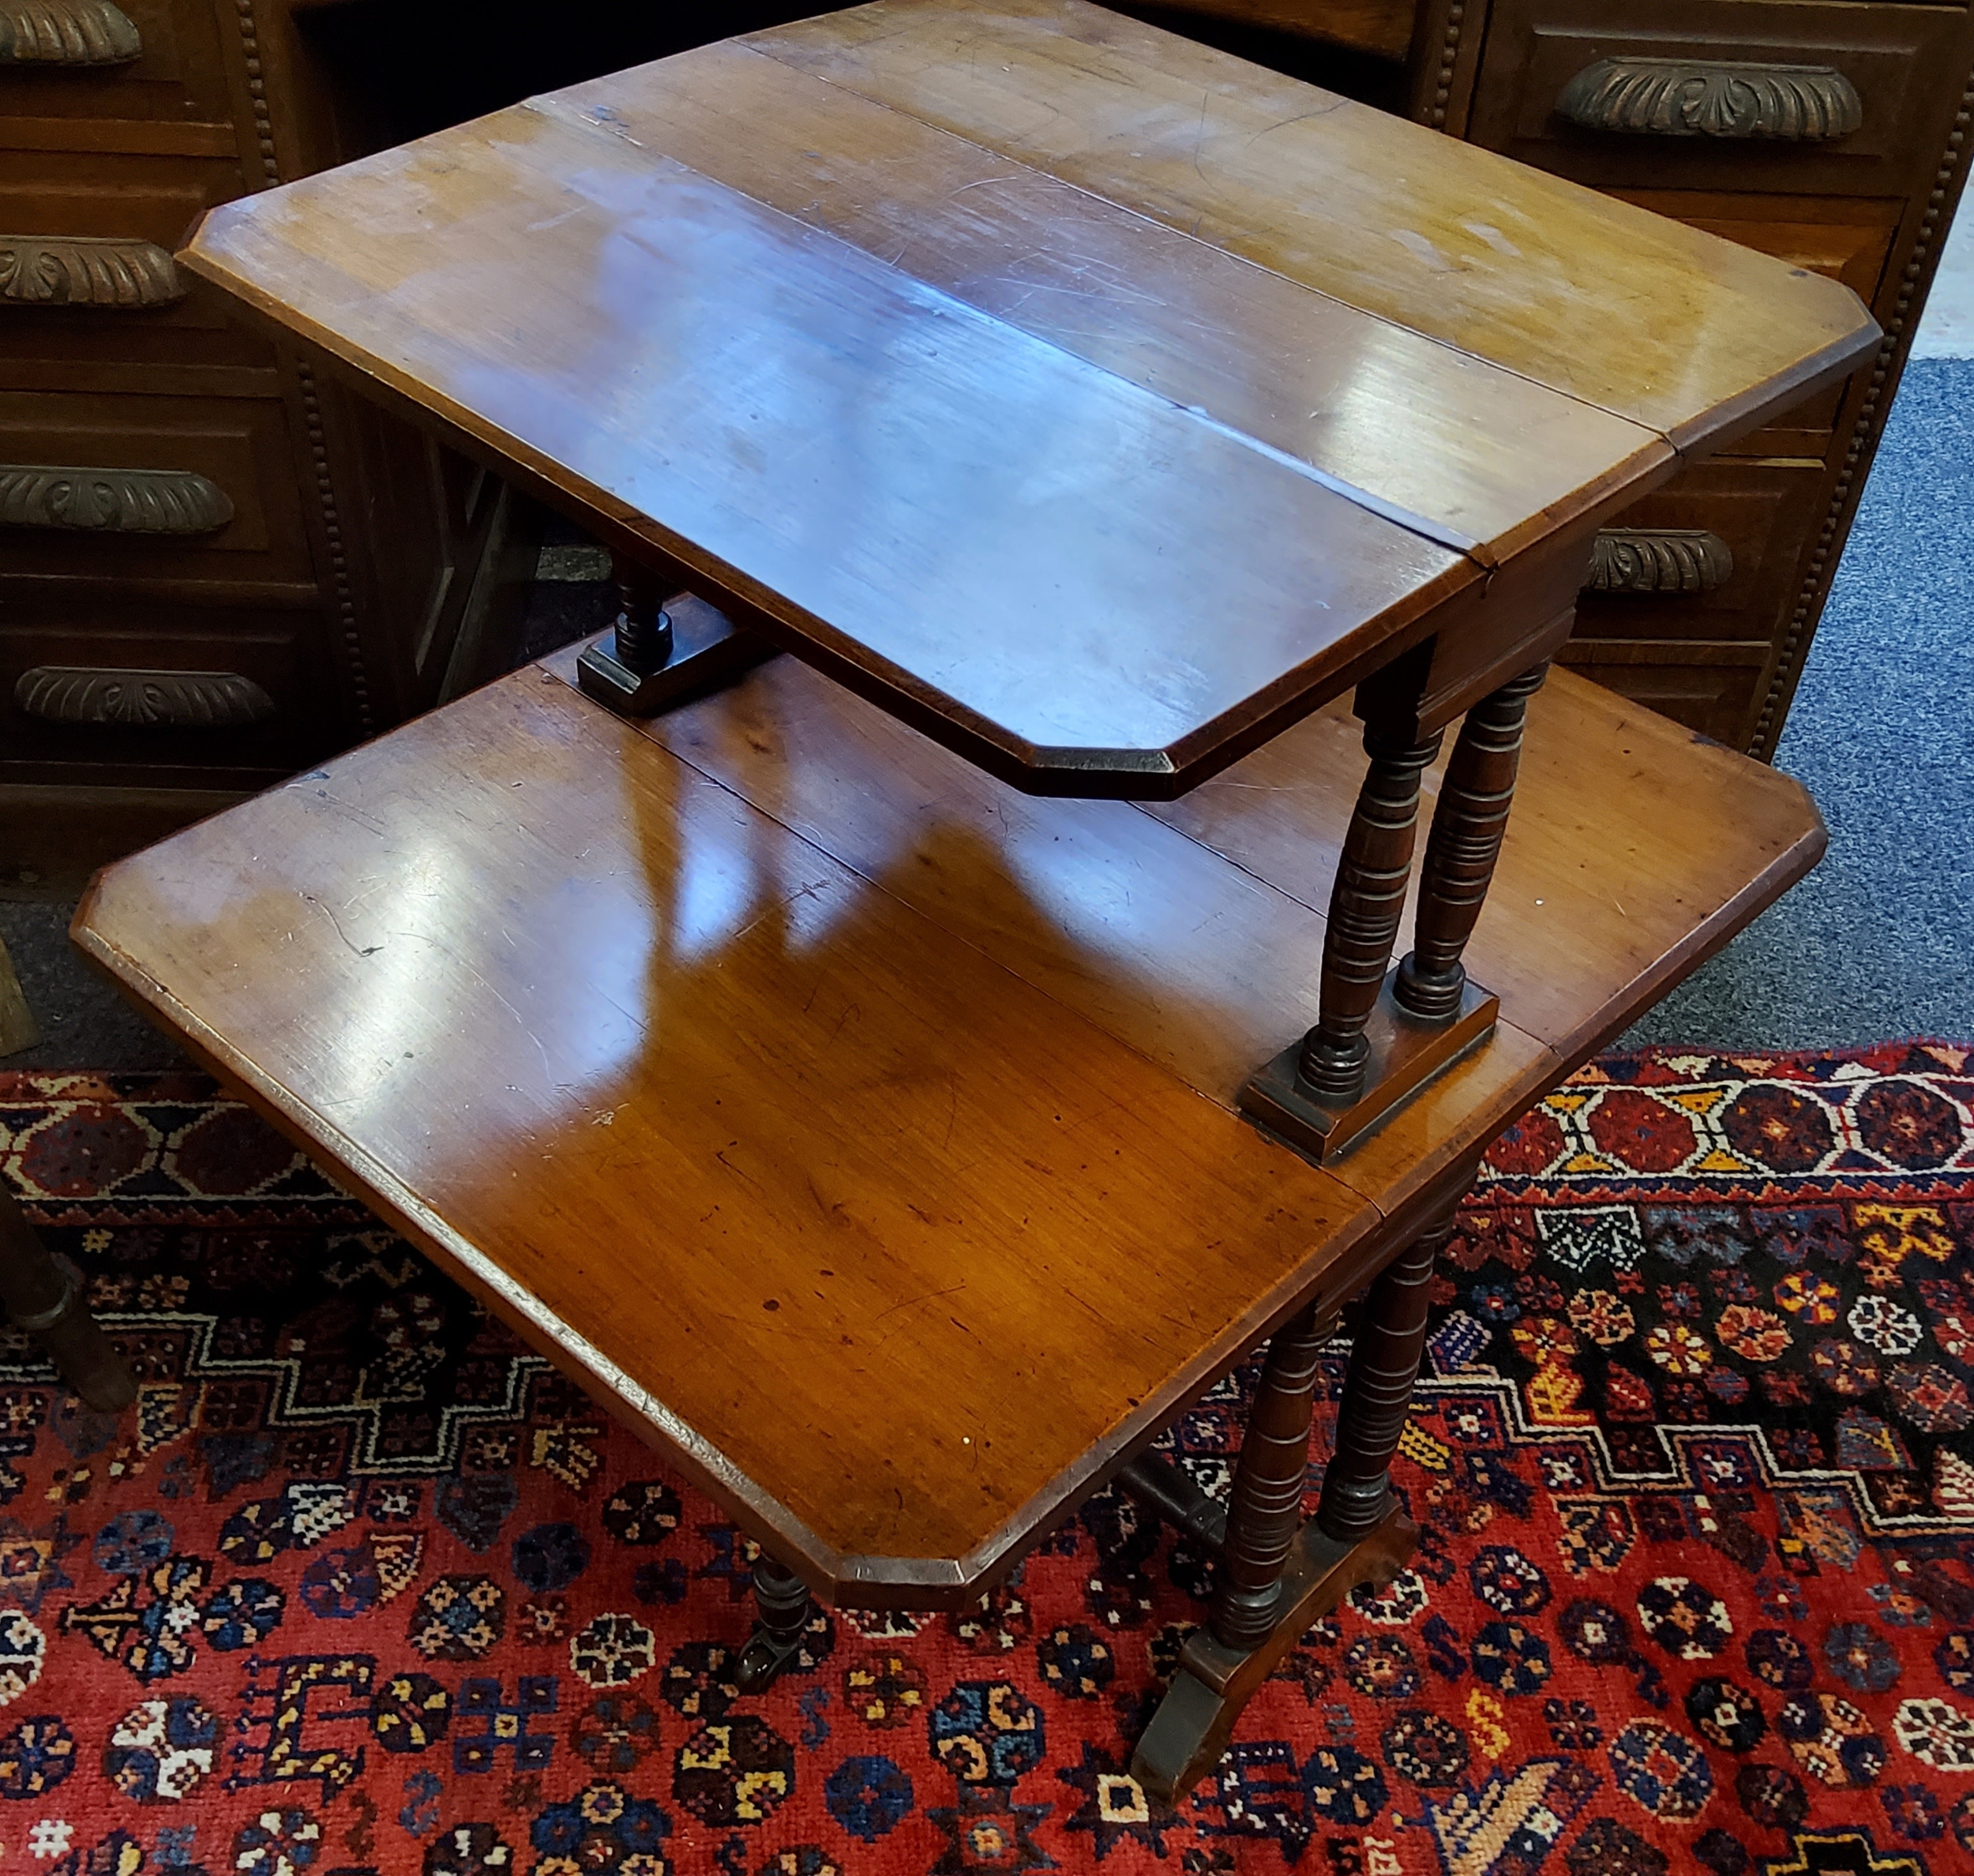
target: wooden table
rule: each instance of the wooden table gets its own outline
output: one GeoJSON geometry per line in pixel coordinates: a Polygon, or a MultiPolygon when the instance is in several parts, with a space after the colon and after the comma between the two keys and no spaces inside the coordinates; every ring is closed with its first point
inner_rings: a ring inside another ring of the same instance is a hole
{"type": "Polygon", "coordinates": [[[1814,862],[1822,828],[1796,785],[1566,679],[1537,697],[1601,518],[1675,467],[1852,364],[1874,331],[1848,291],[1070,0],[886,0],[577,88],[208,216],[184,258],[334,369],[536,484],[623,550],[625,610],[610,640],[510,679],[106,873],[77,921],[84,947],[275,1119],[681,1465],[765,1545],[745,1677],[760,1685],[795,1645],[809,1599],[953,1607],[1113,1476],[1221,1550],[1221,1592],[1138,1758],[1148,1787],[1181,1789],[1216,1759],[1248,1693],[1323,1608],[1400,1566],[1413,1540],[1387,1477],[1418,1360],[1433,1252],[1493,1135],[1814,862]],[[1270,1353],[1228,1506],[1142,1455],[1179,1410],[1270,1334],[1270,1353]],[[1345,1298],[1370,1285],[1317,1516],[1300,1523],[1316,1349],[1345,1298]],[[1536,728],[1520,818],[1502,846],[1532,696],[1536,728]],[[1435,803],[1424,868],[1411,865],[1421,792],[1435,803]],[[1390,963],[1409,896],[1413,947],[1390,963]]]}

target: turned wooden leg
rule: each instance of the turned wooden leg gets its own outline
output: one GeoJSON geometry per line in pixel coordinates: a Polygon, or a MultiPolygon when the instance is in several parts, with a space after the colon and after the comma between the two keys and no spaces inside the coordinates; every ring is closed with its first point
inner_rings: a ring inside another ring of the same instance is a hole
{"type": "Polygon", "coordinates": [[[1547,660],[1497,689],[1466,713],[1440,790],[1423,865],[1413,948],[1401,963],[1393,994],[1409,1014],[1430,1020],[1448,1020],[1459,1011],[1467,979],[1462,957],[1485,899],[1497,861],[1513,800],[1528,701],[1543,681],[1548,669],[1547,660]]]}
{"type": "Polygon", "coordinates": [[[1173,1681],[1134,1755],[1132,1773],[1150,1795],[1174,1803],[1219,1761],[1246,1702],[1311,1626],[1360,1583],[1387,1584],[1409,1561],[1418,1533],[1394,1505],[1388,1469],[1405,1424],[1423,1349],[1430,1283],[1437,1255],[1453,1227],[1450,1211],[1405,1248],[1372,1285],[1348,1371],[1337,1439],[1315,1518],[1299,1525],[1320,1330],[1306,1311],[1286,1326],[1272,1342],[1240,1454],[1228,1511],[1222,1587],[1209,1625],[1187,1638],[1173,1681]]]}
{"type": "Polygon", "coordinates": [[[1333,886],[1321,970],[1319,1022],[1304,1037],[1297,1066],[1297,1078],[1319,1100],[1339,1105],[1353,1100],[1362,1087],[1371,1049],[1364,1032],[1388,968],[1409,883],[1422,772],[1436,756],[1441,739],[1438,733],[1417,744],[1391,743],[1368,727],[1364,742],[1371,763],[1349,826],[1333,886]]]}
{"type": "Polygon", "coordinates": [[[36,1336],[68,1385],[88,1405],[101,1412],[114,1413],[135,1398],[136,1383],[127,1365],[83,1304],[81,1281],[73,1269],[56,1260],[28,1225],[11,1194],[0,1188],[0,1299],[12,1323],[36,1336]]]}
{"type": "Polygon", "coordinates": [[[620,553],[612,553],[612,578],[617,588],[621,607],[615,624],[614,654],[627,670],[642,676],[656,671],[667,662],[674,648],[672,623],[662,606],[663,591],[661,580],[648,568],[620,553]]]}
{"type": "Polygon", "coordinates": [[[725,613],[689,592],[676,592],[666,601],[667,579],[663,573],[627,556],[613,553],[612,571],[621,606],[614,627],[586,645],[576,659],[576,681],[583,693],[620,715],[646,717],[733,681],[773,653],[773,647],[756,635],[737,629],[725,613]]]}
{"type": "Polygon", "coordinates": [[[1282,1572],[1301,1520],[1301,1504],[1307,1479],[1315,1383],[1320,1348],[1313,1305],[1298,1314],[1276,1334],[1270,1344],[1229,1495],[1221,1581],[1210,1626],[1217,1640],[1230,1650],[1250,1649],[1274,1627],[1283,1596],[1282,1572]]]}
{"type": "Polygon", "coordinates": [[[1423,1234],[1377,1279],[1370,1289],[1348,1368],[1333,1455],[1325,1470],[1316,1521],[1326,1536],[1353,1544],[1376,1529],[1390,1512],[1389,1468],[1409,1413],[1424,1341],[1432,1280],[1438,1254],[1452,1233],[1451,1212],[1441,1222],[1423,1234]]]}
{"type": "Polygon", "coordinates": [[[734,1680],[742,1692],[762,1691],[772,1683],[799,1648],[809,1619],[810,1593],[807,1583],[762,1551],[752,1572],[757,1622],[739,1658],[734,1680]]]}
{"type": "Polygon", "coordinates": [[[1301,1517],[1319,1353],[1332,1326],[1307,1309],[1284,1326],[1270,1344],[1238,1460],[1226,1515],[1221,1587],[1208,1624],[1188,1638],[1171,1686],[1133,1755],[1132,1773],[1150,1796],[1174,1803],[1217,1763],[1249,1698],[1312,1625],[1361,1582],[1387,1583],[1408,1560],[1417,1536],[1412,1525],[1393,1511],[1363,1537],[1341,1541],[1301,1517]]]}

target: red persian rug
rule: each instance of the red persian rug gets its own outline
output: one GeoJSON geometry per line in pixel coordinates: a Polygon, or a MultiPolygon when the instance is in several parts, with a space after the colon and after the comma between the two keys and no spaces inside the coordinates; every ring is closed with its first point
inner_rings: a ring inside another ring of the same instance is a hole
{"type": "MultiPolygon", "coordinates": [[[[0,1345],[0,1850],[9,1872],[616,1876],[1311,1870],[1322,1876],[1621,1876],[1965,1870],[1974,1852],[1974,1051],[1920,1043],[1841,1057],[1612,1056],[1531,1112],[1500,1144],[1443,1262],[1426,1371],[1398,1477],[1424,1536],[1414,1572],[1323,1622],[1252,1705],[1218,1775],[1171,1810],[1148,1803],[1127,1774],[1131,1743],[1212,1579],[1204,1558],[1103,1495],[980,1608],[956,1619],[819,1615],[805,1660],[764,1698],[738,1698],[727,1675],[748,1622],[749,1545],[703,1500],[249,1115],[191,1076],[0,1075],[0,1160],[141,1374],[140,1405],[117,1422],[83,1411],[25,1345],[0,1345]]],[[[1203,1482],[1225,1481],[1238,1383],[1188,1414],[1170,1444],[1203,1482]]]]}

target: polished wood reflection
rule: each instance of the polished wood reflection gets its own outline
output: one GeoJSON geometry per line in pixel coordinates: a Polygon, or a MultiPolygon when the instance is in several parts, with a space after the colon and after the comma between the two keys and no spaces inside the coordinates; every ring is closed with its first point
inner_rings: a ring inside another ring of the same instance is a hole
{"type": "Polygon", "coordinates": [[[1079,0],[874,0],[873,3],[746,37],[741,43],[1142,213],[1289,278],[1646,426],[1684,451],[1705,451],[1849,369],[1875,328],[1848,287],[1495,155],[1079,0]]]}
{"type": "MultiPolygon", "coordinates": [[[[1339,700],[1177,804],[1134,805],[1025,798],[794,662],[764,666],[727,695],[635,726],[727,786],[1228,1106],[1267,1050],[1315,1021],[1326,909],[1364,767],[1362,725],[1339,700]]],[[[1809,869],[1822,850],[1822,823],[1799,782],[1706,741],[1567,671],[1555,670],[1529,701],[1515,799],[1488,895],[1463,952],[1467,969],[1500,994],[1504,1016],[1544,1052],[1579,1060],[1809,869]]],[[[1436,806],[1447,757],[1423,777],[1424,808],[1436,806]]],[[[1370,1142],[1335,1169],[1351,1178],[1370,1142]]]]}
{"type": "Polygon", "coordinates": [[[584,516],[594,527],[1000,776],[1037,793],[1172,799],[1429,636],[1457,675],[1468,638],[1533,658],[1486,595],[1543,592],[1550,621],[1579,582],[1596,523],[1701,451],[1843,370],[1875,336],[1848,289],[1072,0],[877,0],[877,3],[577,86],[212,212],[182,258],[316,357],[584,516]]]}
{"type": "Polygon", "coordinates": [[[732,43],[574,87],[537,107],[611,130],[834,235],[999,320],[1293,456],[1351,491],[1490,564],[1554,528],[1607,509],[1672,465],[1673,452],[1657,433],[1231,254],[1222,248],[769,56],[771,47],[732,43]]]}
{"type": "Polygon", "coordinates": [[[1319,716],[1205,790],[1191,824],[1128,804],[1024,797],[788,659],[759,668],[731,691],[634,726],[587,703],[565,672],[532,668],[107,870],[78,915],[77,941],[257,1103],[704,1485],[825,1596],[853,1602],[958,1603],[1256,1341],[1307,1304],[1330,1311],[1443,1206],[1488,1139],[1717,936],[1745,921],[1815,860],[1822,829],[1797,786],[1560,673],[1535,700],[1518,812],[1467,955],[1503,999],[1498,1035],[1330,1169],[1318,1170],[1235,1118],[1234,1094],[1267,1041],[1308,1022],[1324,924],[1297,894],[1341,838],[1350,794],[1330,773],[1355,738],[1349,717],[1319,716]]]}
{"type": "Polygon", "coordinates": [[[1214,420],[996,320],[704,176],[560,112],[527,107],[208,216],[187,261],[279,316],[520,466],[572,491],[805,649],[960,741],[984,763],[1060,792],[1171,794],[1292,700],[1347,685],[1391,636],[1478,577],[1465,553],[1383,516],[1214,420]]]}

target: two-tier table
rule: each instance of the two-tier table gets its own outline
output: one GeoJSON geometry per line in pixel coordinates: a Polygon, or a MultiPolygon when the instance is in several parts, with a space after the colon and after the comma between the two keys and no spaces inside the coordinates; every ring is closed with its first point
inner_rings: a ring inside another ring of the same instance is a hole
{"type": "Polygon", "coordinates": [[[79,942],[250,1098],[722,1503],[763,1548],[744,1685],[772,1677],[825,1601],[952,1608],[975,1597],[1085,1495],[1113,1478],[1220,1551],[1218,1596],[1139,1753],[1140,1780],[1169,1795],[1213,1763],[1250,1691],[1324,1607],[1402,1566],[1413,1537],[1387,1478],[1419,1357],[1433,1251],[1489,1140],[1815,861],[1822,828],[1795,784],[1561,674],[1537,694],[1603,520],[1661,478],[1852,367],[1876,335],[1846,288],[1074,0],[882,0],[558,92],[208,215],[182,260],[312,358],[576,515],[619,552],[625,608],[615,628],[108,871],[77,918],[79,942]],[[1236,1480],[1224,1504],[1146,1450],[1181,1408],[1272,1336],[1236,1480]],[[1302,1521],[1317,1349],[1347,1299],[1368,1287],[1318,1510],[1302,1521]]]}

